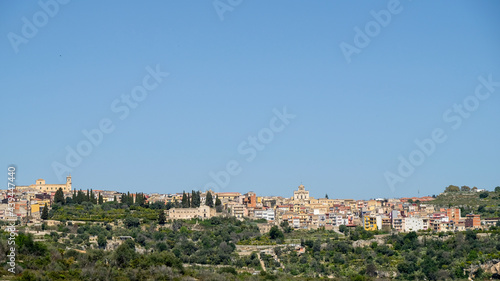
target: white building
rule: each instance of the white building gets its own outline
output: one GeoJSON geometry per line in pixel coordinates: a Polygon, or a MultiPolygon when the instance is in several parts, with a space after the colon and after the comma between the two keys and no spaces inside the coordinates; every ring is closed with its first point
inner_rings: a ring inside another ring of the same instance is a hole
{"type": "Polygon", "coordinates": [[[298,188],[298,190],[294,191],[294,195],[293,199],[296,201],[305,201],[309,200],[309,191],[305,190],[305,189],[304,185],[300,185],[298,188]]]}
{"type": "Polygon", "coordinates": [[[403,230],[404,232],[408,232],[422,230],[427,230],[428,226],[427,223],[425,223],[423,218],[415,217],[405,217],[404,220],[403,230]]]}
{"type": "Polygon", "coordinates": [[[274,209],[263,209],[259,210],[255,210],[254,213],[254,217],[258,219],[260,218],[265,219],[269,221],[274,221],[275,219],[275,213],[274,209]]]}
{"type": "Polygon", "coordinates": [[[348,223],[348,219],[343,217],[342,215],[330,215],[330,218],[333,226],[347,225],[348,223]]]}

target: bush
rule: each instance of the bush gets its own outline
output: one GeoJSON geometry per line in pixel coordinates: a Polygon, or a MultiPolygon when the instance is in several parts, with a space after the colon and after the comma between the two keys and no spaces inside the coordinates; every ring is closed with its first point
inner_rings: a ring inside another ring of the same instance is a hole
{"type": "Polygon", "coordinates": [[[237,272],[235,268],[233,267],[224,267],[219,270],[219,273],[229,273],[235,275],[237,275],[237,272]]]}
{"type": "Polygon", "coordinates": [[[279,239],[283,240],[284,239],[284,235],[282,231],[276,226],[274,226],[270,229],[269,234],[270,238],[274,240],[279,239]]]}
{"type": "Polygon", "coordinates": [[[127,226],[129,228],[134,227],[138,227],[140,224],[140,220],[137,218],[127,217],[124,221],[125,226],[127,226]]]}

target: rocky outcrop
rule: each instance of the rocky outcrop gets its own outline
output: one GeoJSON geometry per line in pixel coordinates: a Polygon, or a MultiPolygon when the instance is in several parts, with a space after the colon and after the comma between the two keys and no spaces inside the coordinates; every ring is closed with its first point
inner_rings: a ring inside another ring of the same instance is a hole
{"type": "Polygon", "coordinates": [[[352,245],[354,248],[359,247],[363,247],[370,246],[373,242],[377,242],[378,245],[385,245],[385,240],[381,238],[373,238],[375,239],[365,240],[358,240],[353,242],[352,245]]]}
{"type": "Polygon", "coordinates": [[[490,266],[489,268],[485,269],[485,271],[491,273],[493,278],[500,279],[500,261],[496,260],[496,263],[490,266]]]}
{"type": "Polygon", "coordinates": [[[500,260],[498,259],[492,259],[483,264],[479,265],[472,265],[468,271],[469,271],[469,280],[474,280],[475,276],[475,272],[478,270],[479,266],[484,272],[492,274],[492,278],[495,279],[500,279],[500,260]]]}

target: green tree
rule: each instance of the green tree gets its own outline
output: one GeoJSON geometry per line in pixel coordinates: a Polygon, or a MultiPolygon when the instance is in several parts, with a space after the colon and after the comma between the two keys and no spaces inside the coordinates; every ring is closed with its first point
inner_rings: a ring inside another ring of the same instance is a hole
{"type": "Polygon", "coordinates": [[[292,227],[290,227],[288,221],[282,221],[280,225],[283,230],[285,233],[289,233],[293,231],[292,227]]]}
{"type": "Polygon", "coordinates": [[[54,203],[63,205],[65,204],[65,200],[64,195],[62,188],[59,188],[56,192],[54,196],[54,203]]]}
{"type": "Polygon", "coordinates": [[[99,205],[102,205],[103,203],[103,197],[99,191],[99,202],[98,200],[99,205]]]}
{"type": "Polygon", "coordinates": [[[325,198],[328,199],[329,199],[328,194],[325,194],[325,198]]]}
{"type": "Polygon", "coordinates": [[[187,196],[185,192],[183,190],[183,194],[182,198],[181,203],[182,208],[189,208],[189,204],[187,196]]]}
{"type": "Polygon", "coordinates": [[[284,235],[282,231],[276,225],[272,227],[271,228],[269,232],[270,239],[276,240],[277,239],[284,239],[284,235]]]}
{"type": "Polygon", "coordinates": [[[77,194],[76,202],[79,204],[83,203],[85,201],[85,197],[84,192],[80,189],[77,194]]]}
{"type": "Polygon", "coordinates": [[[128,204],[128,199],[126,194],[124,192],[121,196],[120,201],[122,204],[128,204]]]}
{"type": "Polygon", "coordinates": [[[107,244],[107,240],[105,235],[101,233],[101,234],[98,235],[98,246],[101,248],[105,248],[107,244]]]}
{"type": "Polygon", "coordinates": [[[472,189],[468,186],[465,185],[461,187],[461,191],[468,192],[472,189]]]}
{"type": "Polygon", "coordinates": [[[158,218],[158,222],[160,225],[164,225],[166,222],[166,217],[164,211],[165,210],[160,210],[160,212],[158,218]]]}
{"type": "Polygon", "coordinates": [[[223,207],[222,204],[221,200],[217,197],[219,196],[216,196],[215,204],[216,212],[220,212],[218,213],[222,212],[223,207]]]}
{"type": "Polygon", "coordinates": [[[138,227],[140,225],[140,221],[139,218],[127,217],[124,221],[125,226],[127,226],[129,228],[134,227],[138,227]]]}
{"type": "Polygon", "coordinates": [[[487,192],[483,192],[479,194],[479,197],[483,199],[488,197],[489,195],[489,193],[487,192]]]}
{"type": "Polygon", "coordinates": [[[500,186],[496,186],[498,187],[495,187],[494,191],[495,189],[495,192],[500,193],[500,186]]]}
{"type": "Polygon", "coordinates": [[[47,220],[48,218],[48,207],[46,202],[45,204],[41,215],[41,219],[43,220],[47,220]]]}
{"type": "Polygon", "coordinates": [[[205,204],[210,207],[214,207],[213,197],[211,193],[209,192],[211,191],[207,191],[206,196],[206,200],[205,204]]]}
{"type": "Polygon", "coordinates": [[[200,207],[201,202],[200,197],[200,192],[198,191],[194,191],[193,189],[191,199],[191,206],[195,208],[200,207]]]}
{"type": "Polygon", "coordinates": [[[343,234],[347,234],[349,231],[348,227],[345,225],[340,225],[339,227],[339,231],[343,233],[343,234]]]}
{"type": "Polygon", "coordinates": [[[90,191],[90,199],[89,201],[94,204],[97,204],[97,198],[96,198],[94,193],[92,189],[90,191]]]}
{"type": "Polygon", "coordinates": [[[456,192],[460,191],[460,188],[457,186],[453,185],[449,185],[445,190],[445,192],[456,192]]]}
{"type": "Polygon", "coordinates": [[[114,258],[116,265],[122,268],[123,268],[127,267],[132,260],[135,259],[136,255],[134,242],[130,239],[128,239],[115,250],[114,254],[114,258]]]}
{"type": "Polygon", "coordinates": [[[135,193],[135,203],[136,205],[140,205],[141,203],[141,198],[140,193],[135,193]]]}
{"type": "Polygon", "coordinates": [[[376,264],[374,264],[370,262],[366,267],[366,274],[371,277],[376,277],[377,275],[377,269],[375,265],[376,264]]]}
{"type": "Polygon", "coordinates": [[[144,207],[146,206],[146,198],[144,194],[145,193],[136,193],[136,197],[135,204],[139,206],[144,207]]]}
{"type": "Polygon", "coordinates": [[[130,194],[130,192],[127,192],[127,196],[128,202],[126,203],[130,206],[132,206],[134,203],[134,199],[133,195],[130,194]]]}
{"type": "Polygon", "coordinates": [[[405,274],[409,274],[413,273],[416,269],[414,264],[410,262],[402,262],[397,265],[397,268],[399,272],[405,274]]]}

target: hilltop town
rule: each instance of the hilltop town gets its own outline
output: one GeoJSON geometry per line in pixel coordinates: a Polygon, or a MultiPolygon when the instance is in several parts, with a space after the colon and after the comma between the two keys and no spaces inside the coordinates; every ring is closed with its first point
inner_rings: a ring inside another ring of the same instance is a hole
{"type": "Polygon", "coordinates": [[[237,192],[187,191],[170,194],[122,192],[92,189],[84,190],[73,188],[72,177],[68,176],[63,184],[48,184],[42,178],[27,186],[13,186],[4,192],[0,210],[0,224],[4,232],[0,239],[0,255],[6,257],[0,270],[0,277],[14,273],[15,280],[309,280],[313,278],[368,280],[375,278],[444,280],[451,279],[487,279],[500,277],[500,225],[499,220],[500,186],[493,191],[451,185],[438,195],[408,198],[380,198],[368,200],[341,199],[313,198],[307,188],[302,184],[290,192],[290,197],[260,196],[254,192],[241,193],[237,192]]]}
{"type": "MultiPolygon", "coordinates": [[[[148,194],[140,193],[142,205],[152,204],[161,205],[167,220],[208,219],[215,216],[231,216],[239,219],[246,218],[266,220],[269,228],[273,225],[280,225],[285,222],[294,229],[312,229],[339,230],[340,226],[351,227],[362,226],[365,230],[391,232],[429,231],[440,232],[486,229],[497,224],[500,218],[491,216],[483,217],[476,210],[462,206],[441,206],[444,204],[436,204],[435,196],[404,198],[380,198],[368,200],[342,199],[318,198],[312,198],[305,186],[300,184],[291,197],[271,196],[259,196],[254,192],[241,193],[233,192],[194,191],[169,194],[148,194]],[[471,213],[464,213],[465,209],[471,213]]],[[[64,202],[75,202],[82,196],[101,204],[114,201],[121,202],[125,197],[136,203],[138,193],[130,193],[126,194],[114,191],[98,190],[76,190],[72,188],[72,178],[68,176],[64,184],[48,184],[42,179],[37,179],[34,184],[27,186],[17,186],[11,195],[15,200],[9,208],[7,191],[3,191],[3,199],[0,205],[0,219],[6,219],[14,215],[19,221],[40,223],[44,207],[49,207],[62,198],[57,199],[58,189],[63,195],[64,202]]],[[[444,193],[461,192],[467,196],[486,194],[484,189],[473,188],[449,186],[444,193]]]]}

